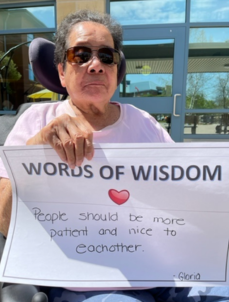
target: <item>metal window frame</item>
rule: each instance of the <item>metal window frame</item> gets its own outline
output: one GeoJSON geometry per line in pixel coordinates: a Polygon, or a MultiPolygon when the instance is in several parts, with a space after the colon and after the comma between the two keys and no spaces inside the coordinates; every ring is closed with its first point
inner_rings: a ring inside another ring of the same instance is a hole
{"type": "Polygon", "coordinates": [[[33,33],[37,33],[42,32],[40,33],[51,32],[55,32],[57,27],[57,17],[56,6],[56,2],[55,0],[51,0],[51,1],[42,2],[40,1],[34,2],[30,2],[24,3],[26,2],[11,4],[13,3],[7,4],[0,4],[0,9],[5,8],[3,9],[10,8],[8,9],[13,8],[34,7],[38,7],[53,6],[54,8],[54,17],[55,27],[51,28],[32,28],[20,29],[4,30],[0,30],[0,35],[22,34],[33,33]]]}
{"type": "Polygon", "coordinates": [[[28,2],[13,3],[5,4],[0,4],[0,9],[3,8],[17,8],[28,7],[45,6],[55,5],[56,3],[56,1],[55,0],[51,0],[49,1],[44,1],[28,2]]]}
{"type": "MultiPolygon", "coordinates": [[[[186,27],[185,47],[184,71],[184,75],[186,79],[183,83],[181,89],[184,93],[184,100],[186,100],[186,86],[188,71],[188,62],[189,56],[188,58],[189,48],[189,34],[191,28],[218,28],[225,27],[229,28],[229,22],[190,22],[191,8],[191,0],[186,0],[185,21],[184,23],[153,24],[149,25],[122,25],[123,29],[133,28],[143,30],[147,27],[147,28],[152,27],[152,28],[163,27],[186,27]]],[[[181,108],[181,114],[183,115],[181,125],[184,126],[185,116],[188,113],[229,113],[229,109],[186,109],[186,102],[184,101],[181,108]]],[[[182,126],[183,138],[184,139],[229,139],[229,134],[222,135],[220,134],[194,134],[196,135],[190,134],[185,134],[182,126]]],[[[113,0],[106,0],[106,12],[110,15],[110,3],[113,0]]],[[[127,1],[125,0],[118,0],[121,1],[127,1]]]]}
{"type": "MultiPolygon", "coordinates": [[[[0,30],[0,35],[5,36],[15,35],[45,33],[54,33],[56,32],[57,24],[56,2],[55,0],[51,1],[49,1],[43,2],[44,1],[18,3],[12,4],[13,3],[7,4],[0,4],[0,9],[3,8],[3,9],[12,8],[34,7],[40,7],[53,6],[54,8],[54,19],[55,27],[51,28],[32,28],[20,29],[4,30],[0,30]]],[[[0,115],[10,114],[14,114],[17,112],[13,110],[14,111],[2,111],[1,110],[0,115]]]]}

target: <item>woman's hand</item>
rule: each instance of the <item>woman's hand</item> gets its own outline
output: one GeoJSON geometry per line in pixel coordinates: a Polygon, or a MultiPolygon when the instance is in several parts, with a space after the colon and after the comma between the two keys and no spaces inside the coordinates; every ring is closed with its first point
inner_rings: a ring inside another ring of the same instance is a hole
{"type": "Polygon", "coordinates": [[[93,141],[93,137],[92,128],[90,125],[82,116],[72,117],[66,114],[64,114],[54,119],[39,132],[35,136],[31,138],[27,141],[27,145],[31,145],[48,144],[52,146],[59,156],[61,160],[67,163],[72,170],[76,166],[80,166],[85,158],[91,160],[94,154],[93,141]]]}

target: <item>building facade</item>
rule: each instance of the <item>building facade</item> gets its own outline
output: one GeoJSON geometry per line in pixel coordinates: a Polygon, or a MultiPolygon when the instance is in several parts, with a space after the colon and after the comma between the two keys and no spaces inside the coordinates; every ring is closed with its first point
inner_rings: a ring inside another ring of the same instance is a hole
{"type": "Polygon", "coordinates": [[[229,137],[229,0],[223,0],[219,1],[211,0],[200,1],[196,0],[146,0],[137,1],[121,0],[82,0],[28,1],[9,0],[0,2],[0,57],[5,54],[13,47],[17,46],[11,58],[11,52],[6,57],[1,65],[1,77],[0,114],[10,111],[14,111],[21,103],[31,101],[30,95],[44,88],[35,79],[28,61],[28,43],[37,36],[52,40],[57,26],[66,14],[76,10],[86,8],[109,13],[122,24],[124,37],[123,50],[126,58],[127,68],[125,78],[116,91],[113,100],[125,103],[130,103],[147,111],[154,116],[171,135],[175,141],[227,141],[229,137]],[[11,68],[5,68],[11,59],[11,68]]]}

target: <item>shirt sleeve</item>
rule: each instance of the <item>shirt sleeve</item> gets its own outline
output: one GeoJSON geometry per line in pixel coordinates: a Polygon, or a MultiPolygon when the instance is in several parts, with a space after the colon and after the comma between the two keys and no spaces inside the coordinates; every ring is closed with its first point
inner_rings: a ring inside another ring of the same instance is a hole
{"type": "MultiPolygon", "coordinates": [[[[6,140],[4,145],[7,146],[19,146],[26,145],[27,140],[36,134],[41,128],[41,123],[37,109],[37,105],[33,105],[25,111],[18,119],[15,125],[9,134],[6,140]]],[[[2,159],[0,159],[0,177],[8,178],[8,175],[4,166],[3,163],[2,159]]]]}
{"type": "Polygon", "coordinates": [[[159,141],[161,142],[168,143],[172,143],[174,142],[168,132],[161,126],[159,122],[157,122],[155,118],[151,116],[151,122],[153,122],[157,128],[158,130],[157,134],[158,132],[159,141]]]}
{"type": "Polygon", "coordinates": [[[144,112],[143,114],[148,120],[150,124],[148,128],[150,131],[151,133],[151,130],[153,134],[156,139],[154,139],[154,142],[170,143],[174,143],[174,142],[169,134],[161,125],[156,119],[147,112],[144,112]]]}

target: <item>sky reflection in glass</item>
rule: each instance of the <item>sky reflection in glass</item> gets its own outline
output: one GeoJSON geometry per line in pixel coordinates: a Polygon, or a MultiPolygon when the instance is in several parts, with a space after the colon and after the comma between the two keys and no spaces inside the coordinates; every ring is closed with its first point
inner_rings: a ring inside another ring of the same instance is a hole
{"type": "Polygon", "coordinates": [[[185,0],[155,0],[151,1],[147,0],[140,1],[110,1],[110,10],[111,16],[121,23],[123,25],[153,24],[183,23],[185,22],[185,0]]]}

